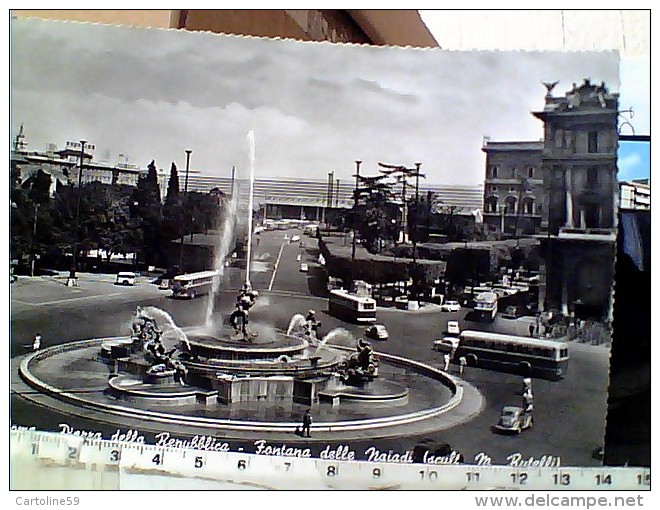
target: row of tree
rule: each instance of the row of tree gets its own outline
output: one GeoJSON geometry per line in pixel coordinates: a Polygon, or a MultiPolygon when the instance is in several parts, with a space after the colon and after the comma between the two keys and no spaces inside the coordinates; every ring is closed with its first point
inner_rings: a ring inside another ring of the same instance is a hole
{"type": "Polygon", "coordinates": [[[381,175],[371,176],[356,174],[356,187],[354,191],[355,204],[345,220],[345,226],[355,229],[366,248],[373,253],[394,250],[402,229],[412,242],[427,242],[431,232],[441,235],[445,241],[461,241],[484,240],[492,238],[486,225],[475,221],[473,217],[460,214],[457,207],[444,204],[429,192],[424,197],[418,194],[418,179],[426,177],[420,173],[419,165],[415,168],[379,163],[381,175]],[[415,182],[415,189],[409,191],[412,182],[415,182]],[[401,186],[400,191],[394,188],[401,186]]]}
{"type": "Polygon", "coordinates": [[[10,248],[12,257],[25,267],[35,258],[60,267],[71,263],[73,251],[77,248],[77,259],[82,261],[91,250],[103,250],[109,259],[111,255],[136,253],[140,264],[167,267],[172,265],[170,245],[172,241],[185,235],[207,231],[218,226],[225,201],[223,193],[214,188],[211,193],[181,192],[176,165],[172,163],[166,196],[162,202],[155,163],[152,160],[145,175],[141,175],[136,186],[93,182],[77,186],[57,183],[54,194],[50,194],[52,176],[42,170],[22,180],[18,165],[12,165],[11,214],[10,248]]]}

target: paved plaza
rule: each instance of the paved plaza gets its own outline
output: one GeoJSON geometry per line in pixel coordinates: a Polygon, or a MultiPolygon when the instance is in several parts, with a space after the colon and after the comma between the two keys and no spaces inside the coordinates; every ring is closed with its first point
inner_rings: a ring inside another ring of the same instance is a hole
{"type": "MultiPolygon", "coordinates": [[[[233,450],[254,451],[256,441],[263,440],[273,444],[306,444],[317,455],[328,445],[349,444],[360,456],[372,447],[385,451],[403,452],[426,440],[449,444],[464,455],[467,463],[482,453],[492,458],[493,463],[505,464],[512,453],[527,458],[548,455],[560,457],[562,465],[600,465],[591,452],[603,443],[607,395],[609,350],[603,347],[571,343],[568,375],[560,381],[535,380],[535,423],[533,428],[518,436],[498,436],[491,431],[504,404],[519,404],[520,376],[469,367],[461,376],[455,366],[450,367],[450,374],[460,380],[466,389],[464,408],[457,408],[455,414],[415,427],[395,428],[381,434],[366,430],[349,434],[312,431],[312,439],[300,438],[291,432],[279,432],[257,437],[254,433],[222,430],[212,431],[214,437],[228,441],[233,450]]],[[[114,286],[114,276],[81,274],[79,287],[69,288],[56,278],[20,278],[11,288],[12,423],[59,431],[63,423],[79,430],[101,431],[108,438],[119,429],[137,429],[151,443],[164,428],[126,416],[120,426],[101,412],[76,409],[63,405],[56,409],[46,399],[19,380],[17,366],[27,354],[34,334],[41,332],[44,347],[80,340],[128,335],[132,317],[137,306],[156,306],[168,312],[182,328],[199,326],[204,320],[206,297],[190,301],[171,299],[169,291],[161,291],[146,278],[140,278],[135,288],[114,286]]],[[[317,252],[313,247],[303,250],[303,257],[310,265],[310,273],[300,273],[296,255],[302,251],[297,244],[289,244],[283,231],[263,233],[255,257],[271,263],[258,264],[250,279],[261,295],[251,314],[251,321],[286,330],[291,315],[315,309],[322,323],[321,335],[337,327],[345,328],[357,338],[363,334],[363,327],[343,322],[327,314],[327,300],[317,292],[317,252]],[[274,262],[281,249],[282,255],[275,271],[274,262]]],[[[388,328],[391,338],[386,342],[372,341],[375,351],[398,356],[442,368],[442,355],[432,350],[433,340],[439,337],[448,320],[459,320],[461,328],[477,326],[465,320],[465,311],[450,313],[427,307],[415,312],[387,309],[378,309],[378,321],[388,328]]],[[[232,308],[241,275],[236,269],[228,274],[218,299],[217,313],[226,316],[232,308]]],[[[165,428],[171,436],[180,438],[209,433],[209,429],[197,429],[172,423],[165,428]]],[[[501,331],[525,333],[529,323],[499,318],[491,327],[501,331]]]]}

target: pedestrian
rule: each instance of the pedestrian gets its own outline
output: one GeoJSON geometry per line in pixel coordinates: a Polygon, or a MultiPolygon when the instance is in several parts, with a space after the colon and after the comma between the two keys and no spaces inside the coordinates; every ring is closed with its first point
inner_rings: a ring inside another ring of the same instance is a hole
{"type": "Polygon", "coordinates": [[[467,364],[467,361],[465,357],[463,356],[459,358],[459,373],[462,374],[467,364]]]}
{"type": "Polygon", "coordinates": [[[531,413],[533,410],[533,396],[530,390],[527,390],[523,395],[523,403],[522,401],[524,411],[527,413],[531,413]]]}
{"type": "Polygon", "coordinates": [[[33,351],[37,351],[40,349],[42,340],[42,337],[39,332],[35,336],[32,347],[33,349],[33,351]]]}
{"type": "Polygon", "coordinates": [[[529,333],[530,337],[533,337],[535,332],[535,326],[534,324],[530,324],[529,327],[529,333]]]}
{"type": "Polygon", "coordinates": [[[450,359],[451,359],[449,353],[445,353],[443,357],[444,359],[444,371],[447,372],[449,371],[450,359]]]}
{"type": "Polygon", "coordinates": [[[309,409],[307,409],[303,417],[301,435],[304,437],[311,437],[310,428],[311,428],[312,420],[311,414],[309,409]]]}

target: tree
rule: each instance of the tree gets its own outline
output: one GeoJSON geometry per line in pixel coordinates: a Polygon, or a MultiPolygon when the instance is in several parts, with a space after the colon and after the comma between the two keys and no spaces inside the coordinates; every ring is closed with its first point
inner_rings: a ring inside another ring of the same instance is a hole
{"type": "Polygon", "coordinates": [[[10,170],[12,187],[11,194],[11,235],[10,239],[12,256],[27,262],[42,252],[42,247],[38,240],[41,233],[46,230],[47,210],[50,200],[51,176],[40,169],[29,177],[20,185],[20,171],[16,165],[12,165],[10,170]],[[42,225],[40,229],[36,229],[38,225],[42,225]]]}
{"type": "Polygon", "coordinates": [[[144,262],[148,265],[156,265],[164,260],[163,248],[164,244],[160,234],[160,226],[162,218],[162,209],[155,162],[153,159],[148,166],[148,173],[139,177],[137,186],[133,192],[131,199],[131,215],[140,222],[142,233],[144,262]]]}
{"type": "Polygon", "coordinates": [[[183,207],[182,200],[179,189],[179,181],[177,168],[174,161],[171,166],[170,175],[168,186],[167,193],[163,207],[163,221],[161,227],[161,235],[164,242],[168,242],[180,238],[183,234],[183,207]]]}
{"type": "Polygon", "coordinates": [[[354,192],[354,197],[357,204],[352,211],[352,223],[359,233],[361,238],[365,240],[368,249],[373,252],[379,252],[381,248],[381,240],[389,240],[395,235],[393,226],[397,220],[396,207],[387,207],[393,204],[394,195],[391,189],[391,184],[383,181],[386,176],[379,176],[371,177],[357,175],[358,186],[354,192]]]}

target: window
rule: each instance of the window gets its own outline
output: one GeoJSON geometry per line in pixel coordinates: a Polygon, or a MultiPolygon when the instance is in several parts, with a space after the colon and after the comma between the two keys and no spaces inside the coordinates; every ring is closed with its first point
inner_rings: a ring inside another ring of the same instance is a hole
{"type": "Polygon", "coordinates": [[[491,191],[495,192],[496,190],[497,192],[497,186],[493,185],[491,187],[491,191]]]}
{"type": "Polygon", "coordinates": [[[515,192],[516,190],[515,186],[510,186],[509,188],[509,192],[515,192]]]}
{"type": "Polygon", "coordinates": [[[590,131],[588,134],[588,152],[591,153],[597,153],[598,151],[598,132],[594,131],[590,131]]]}
{"type": "Polygon", "coordinates": [[[535,168],[532,166],[529,167],[528,168],[528,178],[534,178],[534,177],[535,168]]]}
{"type": "Polygon", "coordinates": [[[570,149],[570,152],[574,152],[573,135],[572,131],[568,130],[567,129],[564,133],[564,148],[569,149],[570,149]]]}
{"type": "Polygon", "coordinates": [[[558,128],[555,132],[555,147],[558,148],[562,148],[564,143],[563,136],[563,130],[559,129],[558,128]]]}
{"type": "Polygon", "coordinates": [[[598,182],[598,168],[596,167],[591,167],[587,169],[587,185],[589,188],[593,188],[597,186],[598,182]]]}
{"type": "Polygon", "coordinates": [[[516,209],[516,198],[511,196],[506,198],[506,212],[510,214],[511,214],[515,213],[516,209]]]}
{"type": "Polygon", "coordinates": [[[498,174],[498,169],[497,165],[489,165],[488,170],[491,179],[492,178],[497,178],[498,174]]]}

